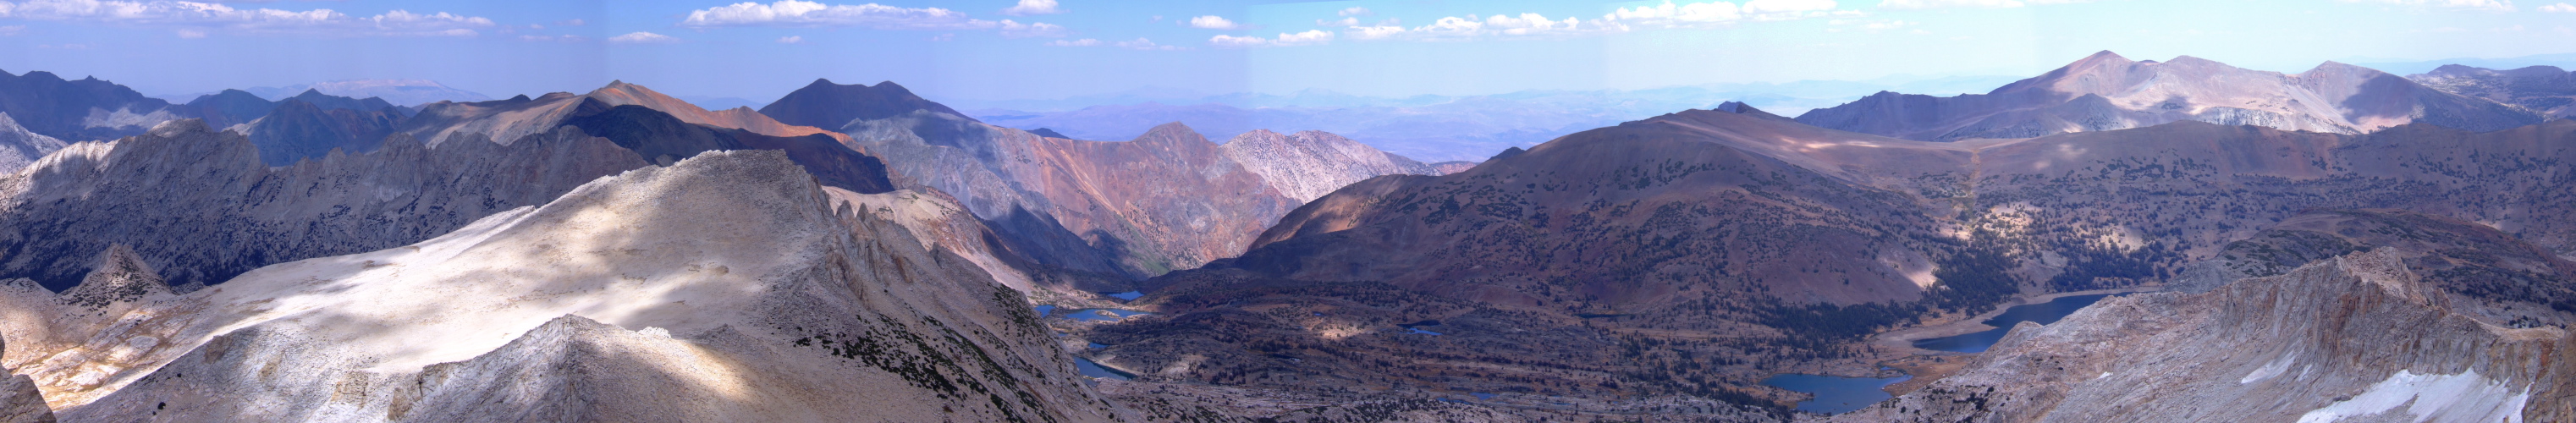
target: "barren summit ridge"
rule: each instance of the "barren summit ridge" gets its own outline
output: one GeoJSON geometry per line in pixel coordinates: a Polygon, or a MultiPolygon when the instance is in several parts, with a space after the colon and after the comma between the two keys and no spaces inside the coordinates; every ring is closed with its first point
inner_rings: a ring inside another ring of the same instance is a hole
{"type": "Polygon", "coordinates": [[[654,419],[803,421],[865,415],[896,420],[935,420],[944,415],[979,420],[1094,421],[1117,419],[1120,414],[1086,391],[1018,294],[956,257],[925,250],[902,226],[836,201],[780,152],[709,152],[668,167],[646,167],[586,184],[543,206],[510,210],[423,243],[361,254],[305,260],[261,268],[225,284],[178,296],[163,295],[99,306],[59,302],[41,290],[15,290],[0,300],[37,315],[10,314],[8,364],[32,375],[68,421],[145,414],[204,420],[452,421],[457,419],[618,420],[654,419]],[[65,361],[97,345],[120,345],[117,357],[65,361]]]}
{"type": "Polygon", "coordinates": [[[2027,138],[2059,133],[2136,128],[2183,120],[2354,135],[2408,123],[2426,123],[2475,131],[2490,131],[2537,123],[2542,119],[2531,112],[2481,99],[2442,92],[2391,74],[2329,61],[2305,73],[2291,75],[2238,68],[2186,55],[2164,62],[2128,60],[2106,50],[2037,77],[2016,82],[1984,94],[1938,97],[1882,92],[1842,106],[1814,110],[1798,117],[1798,121],[1821,127],[1924,141],[1953,141],[1977,138],[2027,138]]]}

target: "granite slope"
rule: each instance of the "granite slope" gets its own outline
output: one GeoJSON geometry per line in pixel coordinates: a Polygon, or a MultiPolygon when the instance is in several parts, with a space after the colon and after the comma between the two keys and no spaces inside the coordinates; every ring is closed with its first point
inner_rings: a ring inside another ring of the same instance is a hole
{"type": "Polygon", "coordinates": [[[14,172],[68,145],[64,142],[55,138],[32,132],[21,126],[5,112],[0,112],[0,172],[14,172]]]}
{"type": "Polygon", "coordinates": [[[1320,131],[1301,131],[1287,136],[1266,130],[1256,130],[1238,135],[1219,147],[1223,154],[1264,179],[1275,190],[1300,203],[1309,201],[1356,182],[1384,175],[1436,175],[1437,171],[1418,161],[1382,151],[1334,134],[1320,131]]]}
{"type": "Polygon", "coordinates": [[[1094,421],[1133,420],[1088,391],[1019,295],[953,254],[926,249],[903,226],[833,197],[779,151],[705,153],[668,167],[646,167],[587,183],[544,205],[502,211],[435,239],[396,248],[266,266],[224,284],[183,294],[168,291],[147,266],[110,266],[59,296],[17,281],[5,299],[16,312],[6,316],[11,343],[4,361],[32,376],[65,421],[97,421],[144,415],[183,420],[442,421],[467,420],[824,420],[828,419],[1094,421]]]}
{"type": "MultiPolygon", "coordinates": [[[[2278,275],[2244,279],[2201,293],[2160,293],[2108,299],[2050,325],[2022,323],[1987,353],[1975,357],[1966,371],[1900,397],[1831,420],[1860,422],[2024,421],[2562,421],[2576,417],[2576,369],[2567,366],[2576,341],[2565,322],[2575,314],[2512,297],[2477,297],[2476,284],[2445,273],[2455,257],[2426,256],[2420,249],[2361,245],[2366,251],[2315,261],[2278,275]],[[2554,324],[2534,325],[2493,318],[2506,309],[2552,314],[2554,324]]],[[[2482,241],[2512,239],[2469,225],[2408,229],[2482,241]]],[[[2464,251],[2529,250],[2527,246],[2468,242],[2443,246],[2464,251]]],[[[2550,285],[2563,291],[2571,283],[2564,260],[2551,264],[2550,285]]]]}

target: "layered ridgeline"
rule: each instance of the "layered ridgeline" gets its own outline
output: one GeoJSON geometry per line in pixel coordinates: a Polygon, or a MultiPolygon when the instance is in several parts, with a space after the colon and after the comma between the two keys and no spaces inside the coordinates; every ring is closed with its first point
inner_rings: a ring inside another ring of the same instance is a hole
{"type": "Polygon", "coordinates": [[[2190,293],[2161,293],[2109,299],[2047,326],[2024,323],[1959,373],[1893,400],[1834,419],[1853,422],[2044,421],[2565,421],[2576,417],[2576,370],[2568,360],[2576,342],[2566,326],[2576,320],[2576,265],[2480,224],[2407,211],[2329,211],[2300,217],[2230,248],[2225,261],[2264,275],[2190,293]]]}
{"type": "Polygon", "coordinates": [[[846,86],[820,80],[761,109],[783,123],[841,129],[859,149],[885,157],[900,183],[946,193],[1002,234],[1009,247],[1040,264],[1070,271],[1136,279],[1239,254],[1261,230],[1303,201],[1284,192],[1262,169],[1276,170],[1296,190],[1329,192],[1334,181],[1365,179],[1358,174],[1398,169],[1393,157],[1321,136],[1258,141],[1229,151],[1179,124],[1166,125],[1128,142],[1105,142],[1055,138],[980,123],[891,83],[846,86]],[[1287,169],[1292,163],[1321,164],[1331,169],[1359,169],[1358,173],[1308,176],[1287,169]],[[1246,165],[1259,160],[1266,168],[1246,165]]]}
{"type": "Polygon", "coordinates": [[[1978,138],[2028,138],[2052,134],[2147,127],[2174,121],[2198,121],[2229,125],[2255,125],[2284,130],[2355,134],[2411,123],[2424,123],[2477,131],[2498,130],[2540,122],[2539,114],[2483,99],[2440,91],[2401,77],[2357,66],[2328,62],[2304,73],[2290,75],[2238,68],[2186,55],[2166,62],[2133,61],[2105,51],[2037,77],[2007,85],[1988,93],[1941,97],[1883,92],[1840,106],[1809,111],[1796,119],[1821,127],[1923,141],[1953,141],[1978,138]]]}
{"type": "Polygon", "coordinates": [[[1752,386],[1763,376],[1788,371],[1869,374],[1872,361],[1908,351],[1855,342],[1882,329],[1957,319],[2026,293],[2144,287],[2172,278],[2281,220],[2315,209],[2397,208],[2489,225],[2555,255],[2576,254],[2576,159],[2576,122],[2560,121],[2482,133],[2419,123],[2349,136],[2186,121],[2135,129],[2065,134],[2029,139],[1939,143],[1902,140],[1813,127],[1746,107],[1720,107],[1729,111],[1691,111],[1580,133],[1442,177],[1381,177],[1326,195],[1284,217],[1241,257],[1149,281],[1144,303],[1172,316],[1104,326],[1076,334],[1110,345],[1093,358],[1164,381],[1206,382],[1310,393],[1314,384],[1406,391],[1461,389],[1553,395],[1552,401],[1673,394],[1752,401],[1791,399],[1791,393],[1752,386]]]}
{"type": "Polygon", "coordinates": [[[1136,419],[1090,393],[1021,297],[955,255],[928,249],[901,225],[836,198],[859,194],[823,187],[778,151],[711,152],[665,167],[649,166],[587,183],[545,204],[497,213],[433,240],[372,252],[265,266],[219,286],[178,295],[120,248],[101,254],[102,267],[75,289],[55,294],[20,281],[1,289],[12,311],[0,323],[10,342],[1,363],[30,377],[61,418],[80,421],[146,415],[197,421],[715,420],[806,421],[868,416],[892,420],[1099,421],[1136,419]]]}
{"type": "Polygon", "coordinates": [[[164,100],[147,97],[129,88],[92,77],[75,80],[66,80],[49,72],[31,71],[20,76],[0,70],[0,113],[8,113],[22,126],[35,133],[71,142],[111,139],[138,134],[161,122],[198,115],[187,108],[175,107],[164,100]]]}
{"type": "Polygon", "coordinates": [[[0,277],[33,279],[49,289],[68,289],[94,270],[97,258],[113,246],[125,245],[174,285],[217,284],[251,268],[286,261],[391,248],[446,233],[494,212],[546,202],[589,180],[650,164],[615,143],[567,128],[502,145],[473,136],[433,148],[397,135],[373,152],[335,155],[274,168],[261,161],[259,147],[240,134],[208,128],[195,119],[165,123],[153,132],[117,141],[76,143],[0,180],[0,245],[13,254],[0,264],[0,277]]]}
{"type": "Polygon", "coordinates": [[[2414,81],[2440,90],[2517,106],[2551,118],[2563,119],[2576,118],[2576,73],[2551,66],[2534,66],[2508,70],[2495,70],[2459,65],[2446,65],[2424,74],[2408,76],[2414,81]]]}
{"type": "Polygon", "coordinates": [[[659,111],[691,124],[738,129],[764,135],[783,137],[799,137],[829,133],[822,129],[784,124],[746,108],[739,108],[721,111],[709,111],[638,85],[614,81],[608,85],[584,94],[557,92],[533,99],[523,95],[503,100],[463,103],[444,101],[423,105],[417,117],[405,123],[401,131],[415,136],[434,146],[459,133],[477,133],[494,140],[513,140],[528,134],[550,131],[567,119],[617,106],[636,105],[659,111]]]}

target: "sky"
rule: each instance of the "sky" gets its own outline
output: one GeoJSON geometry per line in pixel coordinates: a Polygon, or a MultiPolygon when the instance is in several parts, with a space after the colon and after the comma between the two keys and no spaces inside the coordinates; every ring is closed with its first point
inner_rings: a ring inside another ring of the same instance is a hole
{"type": "Polygon", "coordinates": [[[66,77],[98,76],[156,96],[352,79],[427,79],[493,96],[589,90],[619,79],[676,95],[771,100],[821,77],[842,83],[898,82],[933,99],[1046,99],[1137,90],[1286,93],[1315,88],[1365,96],[1473,95],[1549,89],[1632,89],[1726,83],[2037,74],[2104,49],[2138,60],[2190,55],[2257,69],[2297,73],[2326,60],[2402,61],[2576,53],[2576,5],[2550,0],[2112,0],[1364,1],[930,0],[737,2],[669,0],[389,0],[218,2],[145,0],[0,0],[0,71],[51,71],[66,77]]]}

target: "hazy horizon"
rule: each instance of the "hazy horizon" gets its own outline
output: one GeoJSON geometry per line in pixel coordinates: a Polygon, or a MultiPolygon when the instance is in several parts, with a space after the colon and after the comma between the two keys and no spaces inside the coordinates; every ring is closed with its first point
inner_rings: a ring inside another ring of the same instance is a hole
{"type": "Polygon", "coordinates": [[[951,101],[1046,100],[1166,88],[1206,94],[1286,94],[1313,89],[1366,97],[1489,95],[1534,90],[1625,90],[1718,84],[2034,75],[2104,49],[2147,61],[2190,55],[2248,68],[2294,73],[2326,61],[2404,62],[2565,54],[2576,41],[2576,6],[2494,0],[2329,0],[2292,2],[1996,0],[1755,0],[1736,2],[1456,2],[1359,1],[1105,2],[1028,0],[848,2],[598,1],[520,3],[381,0],[200,3],[162,1],[0,0],[0,71],[49,71],[73,79],[92,75],[160,96],[356,79],[424,79],[495,97],[586,90],[620,79],[684,97],[772,100],[819,77],[847,84],[896,81],[930,98],[951,101]]]}

